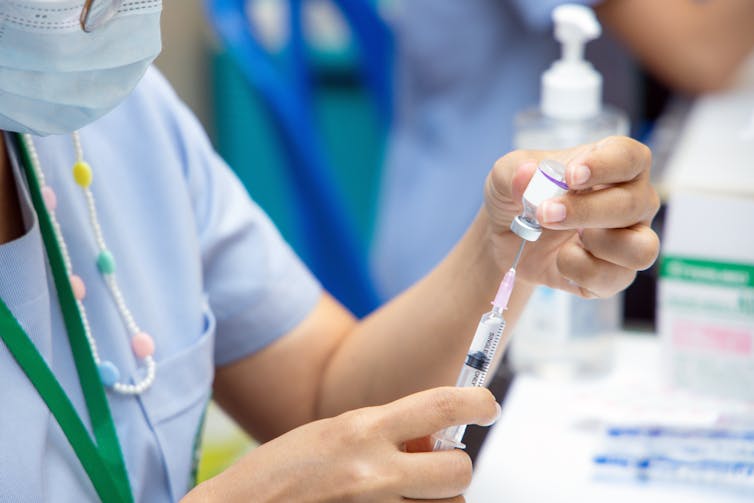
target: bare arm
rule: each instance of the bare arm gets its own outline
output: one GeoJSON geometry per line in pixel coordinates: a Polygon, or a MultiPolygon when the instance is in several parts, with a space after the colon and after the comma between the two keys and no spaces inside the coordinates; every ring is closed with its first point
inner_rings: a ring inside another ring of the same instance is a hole
{"type": "MultiPolygon", "coordinates": [[[[472,227],[466,237],[439,267],[423,280],[395,300],[359,322],[329,295],[325,294],[312,314],[289,334],[261,352],[218,370],[215,381],[215,399],[258,439],[265,440],[320,417],[328,417],[349,409],[384,403],[420,390],[454,383],[478,319],[486,310],[503,275],[490,247],[478,246],[487,227],[481,217],[472,227]]],[[[531,289],[523,283],[515,291],[507,318],[510,323],[518,316],[531,289]]],[[[515,243],[510,239],[513,253],[515,243]]]]}
{"type": "MultiPolygon", "coordinates": [[[[264,350],[218,370],[215,382],[215,397],[251,434],[264,441],[317,418],[332,416],[346,410],[388,402],[416,391],[453,383],[480,315],[489,309],[489,303],[505,269],[509,266],[520,240],[507,230],[510,219],[519,212],[521,195],[537,164],[531,159],[544,157],[544,153],[516,153],[507,155],[497,163],[486,183],[485,206],[462,240],[437,269],[408,291],[360,322],[327,295],[310,316],[294,330],[264,350]]],[[[533,284],[541,283],[588,296],[609,296],[631,283],[636,270],[650,266],[658,251],[658,239],[648,226],[657,208],[657,198],[648,181],[650,159],[647,148],[627,138],[613,138],[579,150],[551,155],[572,158],[572,166],[585,165],[591,167],[591,178],[576,191],[556,200],[565,207],[565,221],[551,222],[539,241],[527,247],[519,269],[519,281],[506,318],[513,322],[523,307],[533,284]],[[600,190],[587,190],[594,185],[600,190]]]]}
{"type": "Polygon", "coordinates": [[[731,78],[742,61],[754,48],[754,2],[746,0],[608,0],[595,7],[599,19],[659,78],[672,87],[683,92],[696,93],[714,90],[723,87],[731,78]]]}

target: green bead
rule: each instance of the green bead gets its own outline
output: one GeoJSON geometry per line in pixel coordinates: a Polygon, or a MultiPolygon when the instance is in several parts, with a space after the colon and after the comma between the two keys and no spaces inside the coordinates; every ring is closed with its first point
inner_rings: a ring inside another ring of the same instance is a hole
{"type": "Polygon", "coordinates": [[[99,270],[103,274],[114,274],[116,266],[114,257],[112,255],[109,251],[102,251],[99,255],[97,259],[97,266],[99,270]]]}

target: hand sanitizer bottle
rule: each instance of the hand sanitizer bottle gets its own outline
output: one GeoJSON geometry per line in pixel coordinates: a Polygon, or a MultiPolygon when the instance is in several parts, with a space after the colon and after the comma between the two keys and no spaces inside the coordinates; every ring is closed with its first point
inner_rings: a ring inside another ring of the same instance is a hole
{"type": "MultiPolygon", "coordinates": [[[[600,36],[601,28],[592,10],[582,5],[564,4],[553,10],[554,36],[562,45],[562,56],[541,77],[541,106],[521,112],[515,117],[514,146],[519,149],[540,150],[562,149],[596,141],[611,135],[624,135],[628,133],[628,118],[622,111],[602,104],[602,77],[584,57],[584,44],[600,36]]],[[[534,293],[515,330],[511,345],[513,366],[520,371],[532,371],[540,375],[561,376],[579,376],[600,374],[608,371],[612,363],[612,336],[620,329],[621,311],[621,299],[617,296],[609,299],[589,300],[561,291],[540,286],[534,293]]]]}

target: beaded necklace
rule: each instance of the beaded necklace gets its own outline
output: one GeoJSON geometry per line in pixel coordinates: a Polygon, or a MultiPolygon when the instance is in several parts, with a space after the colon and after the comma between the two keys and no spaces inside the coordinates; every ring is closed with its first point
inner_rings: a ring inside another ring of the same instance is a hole
{"type": "Polygon", "coordinates": [[[23,141],[30,155],[32,168],[41,188],[42,195],[51,220],[56,240],[62,252],[66,270],[84,326],[87,339],[103,385],[109,389],[124,395],[139,395],[148,389],[155,380],[154,342],[151,336],[140,329],[126,303],[116,278],[116,265],[114,257],[107,247],[102,232],[93,195],[90,189],[93,176],[92,169],[84,159],[79,133],[74,131],[72,138],[76,159],[72,169],[75,182],[80,186],[86,200],[90,223],[98,249],[96,264],[130,336],[130,343],[133,354],[145,364],[146,370],[144,377],[134,385],[119,382],[120,372],[113,362],[101,359],[88,320],[84,303],[86,288],[82,279],[74,273],[68,249],[56,216],[57,197],[52,188],[46,184],[38,155],[31,136],[27,134],[22,135],[23,141]]]}

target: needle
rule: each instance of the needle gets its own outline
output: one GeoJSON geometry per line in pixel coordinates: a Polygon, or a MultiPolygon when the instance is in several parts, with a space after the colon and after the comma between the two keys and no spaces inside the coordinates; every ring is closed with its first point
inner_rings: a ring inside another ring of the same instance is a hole
{"type": "Polygon", "coordinates": [[[526,243],[526,240],[522,239],[521,244],[516,255],[512,265],[511,268],[514,269],[516,268],[521,256],[523,250],[526,243]]]}

